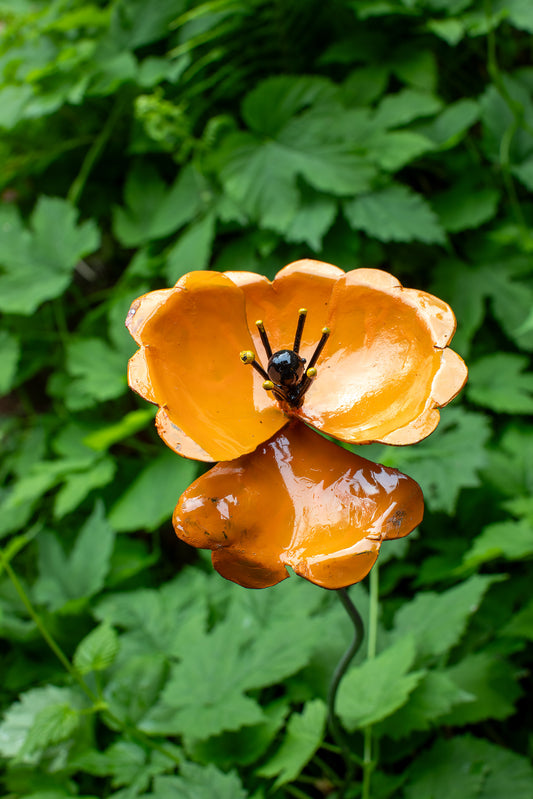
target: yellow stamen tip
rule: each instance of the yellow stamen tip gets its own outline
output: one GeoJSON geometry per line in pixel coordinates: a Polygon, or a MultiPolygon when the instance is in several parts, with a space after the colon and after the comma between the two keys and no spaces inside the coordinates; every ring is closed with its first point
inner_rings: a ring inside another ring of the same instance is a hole
{"type": "Polygon", "coordinates": [[[268,391],[275,389],[274,388],[274,384],[272,381],[268,380],[267,380],[263,382],[263,388],[268,391]]]}
{"type": "Polygon", "coordinates": [[[251,364],[255,359],[255,354],[251,351],[241,351],[240,356],[241,361],[245,364],[251,364]]]}
{"type": "Polygon", "coordinates": [[[326,327],[324,327],[321,332],[322,332],[323,335],[329,335],[331,331],[330,332],[330,328],[326,327]]]}
{"type": "Polygon", "coordinates": [[[306,308],[300,308],[298,312],[299,316],[303,316],[307,315],[307,311],[308,312],[306,308]]]}
{"type": "Polygon", "coordinates": [[[308,378],[313,379],[316,377],[317,373],[317,369],[314,367],[309,367],[311,368],[307,369],[306,374],[308,378]]]}
{"type": "Polygon", "coordinates": [[[256,321],[255,324],[258,328],[262,328],[264,324],[263,322],[264,321],[260,319],[256,321]]]}

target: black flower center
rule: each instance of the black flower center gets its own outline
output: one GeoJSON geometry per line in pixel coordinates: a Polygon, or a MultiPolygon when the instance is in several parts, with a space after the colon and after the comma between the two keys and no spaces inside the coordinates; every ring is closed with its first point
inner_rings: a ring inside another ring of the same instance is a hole
{"type": "Polygon", "coordinates": [[[256,322],[268,362],[266,371],[256,359],[255,354],[251,351],[244,351],[239,354],[243,363],[252,365],[255,369],[264,379],[263,387],[266,391],[271,391],[278,401],[286,403],[293,407],[300,407],[306,392],[317,374],[316,363],[323,349],[330,334],[330,330],[326,327],[322,329],[322,335],[306,369],[306,360],[299,355],[302,334],[308,310],[301,308],[299,312],[298,321],[292,349],[283,349],[273,353],[262,320],[256,322]]]}

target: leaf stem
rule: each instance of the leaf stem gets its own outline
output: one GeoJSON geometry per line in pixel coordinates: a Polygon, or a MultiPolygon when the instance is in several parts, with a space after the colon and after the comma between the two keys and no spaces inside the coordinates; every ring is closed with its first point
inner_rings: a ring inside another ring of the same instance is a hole
{"type": "Polygon", "coordinates": [[[328,712],[328,723],[332,737],[339,746],[345,759],[346,769],[344,784],[339,791],[336,799],[344,799],[348,787],[352,779],[358,758],[355,758],[350,745],[342,729],[335,711],[336,697],[340,682],[353,658],[361,646],[364,636],[364,626],[360,615],[350,598],[346,588],[337,589],[338,596],[353,624],[355,632],[353,640],[336,667],[329,687],[327,700],[328,712]]]}
{"type": "MultiPolygon", "coordinates": [[[[377,633],[379,606],[379,573],[378,564],[376,563],[370,573],[370,593],[369,626],[368,634],[367,655],[368,660],[372,660],[376,656],[377,642],[377,633]]],[[[372,726],[368,725],[364,730],[363,782],[362,787],[361,799],[370,799],[370,785],[372,772],[374,771],[376,764],[373,758],[373,743],[372,726]]]]}

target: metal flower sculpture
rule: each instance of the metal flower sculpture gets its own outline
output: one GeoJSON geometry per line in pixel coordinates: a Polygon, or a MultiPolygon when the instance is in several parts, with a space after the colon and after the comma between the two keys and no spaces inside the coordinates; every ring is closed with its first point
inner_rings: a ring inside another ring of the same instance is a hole
{"type": "Polygon", "coordinates": [[[423,499],[418,485],[397,471],[373,464],[321,437],[310,427],[347,443],[381,442],[401,445],[415,443],[430,434],[439,422],[439,408],[448,403],[463,387],[468,372],[461,358],[447,347],[455,329],[455,319],[449,305],[425,292],[404,288],[392,275],[376,269],[357,269],[347,273],[330,264],[303,259],[283,268],[272,282],[252,272],[189,272],[173,288],[151,292],[133,302],[126,324],[140,347],[129,363],[129,386],[158,407],[156,427],[166,444],[185,457],[220,463],[186,490],[173,514],[176,533],[194,546],[212,549],[215,568],[224,576],[247,587],[267,587],[287,577],[286,564],[306,579],[328,588],[343,588],[365,577],[375,560],[382,540],[408,534],[422,519],[423,499]]]}

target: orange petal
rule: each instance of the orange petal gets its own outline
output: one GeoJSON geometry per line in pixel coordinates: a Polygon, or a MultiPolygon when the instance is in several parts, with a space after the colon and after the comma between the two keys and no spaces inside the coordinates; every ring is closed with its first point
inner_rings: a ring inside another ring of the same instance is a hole
{"type": "Polygon", "coordinates": [[[283,349],[292,348],[298,319],[299,308],[306,308],[308,312],[302,337],[301,350],[302,356],[309,359],[321,335],[321,329],[325,326],[328,316],[328,305],[334,285],[345,273],[337,267],[330,264],[309,259],[304,259],[290,264],[282,269],[271,283],[264,277],[253,273],[243,272],[229,272],[225,274],[236,284],[240,286],[245,293],[248,324],[254,340],[256,351],[264,361],[264,353],[255,322],[260,319],[263,321],[273,352],[283,349]]]}
{"type": "Polygon", "coordinates": [[[423,518],[423,498],[419,485],[396,470],[378,465],[351,453],[296,422],[286,427],[252,453],[230,463],[218,464],[189,487],[179,500],[173,520],[177,535],[191,545],[213,550],[213,563],[223,576],[246,587],[268,587],[287,577],[284,565],[290,566],[303,577],[326,588],[344,587],[360,580],[367,574],[375,560],[382,540],[407,535],[423,518]]]}
{"type": "Polygon", "coordinates": [[[246,321],[243,292],[223,275],[214,272],[198,271],[184,276],[173,289],[146,295],[134,303],[128,319],[129,328],[143,346],[142,355],[133,356],[129,371],[132,387],[162,409],[158,414],[158,428],[162,437],[174,450],[188,457],[209,461],[232,459],[252,450],[286,423],[286,417],[262,388],[262,381],[250,366],[243,365],[238,354],[252,345],[246,321]]]}
{"type": "Polygon", "coordinates": [[[418,441],[430,434],[440,419],[434,407],[445,405],[460,389],[466,376],[466,370],[459,356],[449,356],[442,347],[455,330],[455,319],[447,304],[423,292],[403,289],[396,279],[381,270],[359,269],[351,272],[337,282],[332,294],[328,324],[332,333],[317,364],[318,375],[306,395],[302,409],[298,413],[305,421],[335,438],[356,443],[375,441],[406,444],[418,441]]]}

